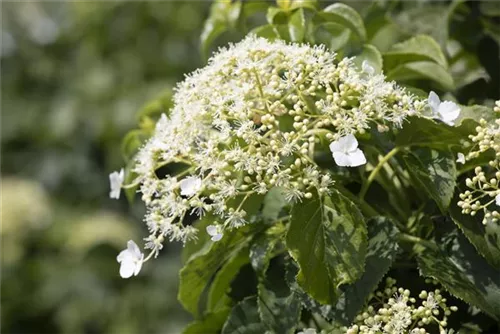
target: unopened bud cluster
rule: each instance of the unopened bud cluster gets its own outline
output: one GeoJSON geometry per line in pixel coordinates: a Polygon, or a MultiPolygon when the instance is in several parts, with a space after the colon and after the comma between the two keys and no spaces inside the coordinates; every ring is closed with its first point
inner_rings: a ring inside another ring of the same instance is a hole
{"type": "Polygon", "coordinates": [[[138,184],[148,210],[145,219],[151,234],[147,246],[158,248],[157,241],[160,235],[172,240],[185,241],[196,236],[196,228],[182,224],[186,215],[211,213],[217,220],[216,227],[219,232],[246,224],[250,218],[245,209],[245,202],[255,194],[265,195],[271,188],[279,187],[290,202],[311,198],[313,192],[326,193],[332,183],[330,176],[315,164],[314,156],[319,147],[328,147],[328,143],[343,136],[364,132],[372,126],[386,131],[389,127],[400,126],[408,115],[420,115],[426,106],[426,102],[418,100],[392,82],[386,82],[384,76],[364,72],[356,67],[352,59],[336,60],[335,54],[323,47],[293,44],[249,36],[241,42],[221,51],[211,58],[207,66],[192,73],[176,89],[173,109],[158,121],[154,135],[139,151],[134,171],[138,176],[134,182],[138,184]],[[157,177],[156,169],[171,164],[180,164],[185,167],[179,174],[157,177]]]}
{"type": "Polygon", "coordinates": [[[395,286],[396,280],[387,277],[385,289],[376,292],[372,297],[368,307],[356,317],[353,325],[349,328],[345,329],[347,334],[416,334],[437,333],[439,328],[439,334],[447,333],[448,317],[451,313],[457,311],[457,306],[447,306],[447,299],[443,297],[439,289],[429,292],[424,290],[420,292],[417,298],[411,296],[411,292],[407,289],[395,286]],[[380,305],[380,307],[375,307],[370,304],[380,305]]]}
{"type": "MultiPolygon", "coordinates": [[[[466,157],[467,160],[478,158],[483,152],[492,151],[494,155],[485,168],[479,166],[474,169],[474,177],[466,179],[466,185],[469,189],[460,194],[460,200],[457,205],[462,208],[462,213],[474,216],[479,212],[483,212],[483,225],[490,222],[497,223],[500,217],[500,148],[500,117],[494,121],[488,121],[481,119],[476,129],[476,134],[468,136],[474,145],[466,157]]],[[[493,111],[500,116],[500,101],[496,101],[493,111]]]]}

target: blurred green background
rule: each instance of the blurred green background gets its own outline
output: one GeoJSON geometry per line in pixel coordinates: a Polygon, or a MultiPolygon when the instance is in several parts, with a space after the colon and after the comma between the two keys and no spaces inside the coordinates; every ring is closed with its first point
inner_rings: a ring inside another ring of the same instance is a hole
{"type": "Polygon", "coordinates": [[[1,96],[2,124],[2,230],[1,333],[178,333],[190,318],[176,300],[180,245],[169,243],[154,264],[146,266],[139,276],[126,281],[119,277],[116,256],[130,238],[141,244],[140,238],[147,235],[142,224],[143,207],[138,203],[130,207],[123,195],[119,201],[109,199],[108,173],[125,165],[119,146],[125,133],[137,126],[137,112],[145,102],[168,92],[174,84],[203,63],[199,50],[199,35],[210,4],[202,1],[120,2],[2,2],[1,96]]]}

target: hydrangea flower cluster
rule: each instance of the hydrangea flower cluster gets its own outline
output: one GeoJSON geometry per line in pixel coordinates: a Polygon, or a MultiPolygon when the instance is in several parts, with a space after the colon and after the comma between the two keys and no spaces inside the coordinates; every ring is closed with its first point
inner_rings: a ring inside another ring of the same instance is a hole
{"type": "MultiPolygon", "coordinates": [[[[377,334],[381,333],[394,334],[422,334],[431,333],[425,328],[434,326],[439,328],[439,333],[444,334],[449,333],[446,328],[447,326],[447,319],[450,314],[458,310],[457,306],[447,306],[447,299],[441,295],[440,289],[435,289],[433,292],[421,291],[418,297],[418,304],[417,298],[411,297],[411,292],[407,289],[395,286],[396,280],[387,277],[385,289],[374,294],[370,304],[379,304],[377,308],[371,305],[356,317],[355,322],[350,328],[346,329],[346,334],[377,334]]],[[[433,330],[430,332],[437,332],[433,330]]]]}
{"type": "MultiPolygon", "coordinates": [[[[494,156],[489,162],[486,170],[479,166],[474,169],[475,176],[471,178],[466,178],[466,186],[470,189],[460,194],[460,200],[457,205],[462,208],[462,213],[474,216],[481,211],[484,213],[483,224],[487,224],[490,222],[497,223],[500,217],[500,121],[499,117],[493,122],[488,122],[484,119],[481,119],[476,129],[476,134],[468,136],[474,145],[464,160],[470,160],[476,158],[482,153],[492,149],[494,156]]],[[[500,116],[500,100],[495,102],[494,112],[500,116]]]]}
{"type": "MultiPolygon", "coordinates": [[[[196,238],[197,229],[183,223],[185,216],[194,214],[201,216],[208,213],[216,220],[207,231],[214,241],[221,240],[224,230],[245,225],[250,220],[243,204],[254,194],[266,194],[271,188],[279,187],[288,201],[292,202],[313,197],[311,192],[326,193],[332,183],[330,176],[318,168],[313,158],[318,148],[330,145],[333,160],[339,166],[354,167],[367,163],[355,137],[373,126],[385,131],[392,127],[400,127],[405,118],[411,115],[421,115],[428,105],[427,101],[418,99],[380,74],[375,74],[373,68],[365,62],[360,70],[349,57],[336,61],[336,55],[324,47],[294,44],[249,36],[242,41],[222,49],[210,59],[207,66],[189,75],[176,87],[173,110],[158,121],[154,135],[138,152],[136,165],[133,171],[139,176],[133,183],[138,184],[148,211],[144,219],[151,233],[145,246],[157,255],[164,238],[185,241],[196,238]],[[178,174],[157,177],[156,169],[171,164],[180,164],[185,167],[178,174]]],[[[122,188],[115,175],[114,185],[122,188]]]]}

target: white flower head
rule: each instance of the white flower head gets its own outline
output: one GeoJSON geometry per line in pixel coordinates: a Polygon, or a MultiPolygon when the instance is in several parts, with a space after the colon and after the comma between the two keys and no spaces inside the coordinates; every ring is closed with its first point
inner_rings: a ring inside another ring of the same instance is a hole
{"type": "Polygon", "coordinates": [[[373,75],[375,73],[375,69],[370,64],[367,60],[364,60],[362,63],[362,71],[367,74],[369,75],[373,75]]]}
{"type": "Polygon", "coordinates": [[[465,155],[463,153],[459,152],[457,155],[457,159],[456,162],[463,164],[465,164],[466,160],[465,159],[465,155]]]}
{"type": "Polygon", "coordinates": [[[223,235],[220,230],[220,227],[215,225],[210,225],[206,227],[206,229],[207,233],[211,236],[211,240],[215,242],[221,240],[221,239],[223,235]]]}
{"type": "Polygon", "coordinates": [[[202,180],[198,177],[190,176],[180,181],[180,183],[181,195],[185,196],[190,197],[197,193],[201,188],[202,184],[202,180]]]}
{"type": "Polygon", "coordinates": [[[123,168],[118,172],[114,172],[109,175],[110,187],[110,195],[109,193],[110,198],[119,199],[122,185],[124,180],[124,170],[123,168]]]}
{"type": "Polygon", "coordinates": [[[428,103],[432,111],[434,117],[438,119],[451,126],[453,126],[455,120],[459,117],[461,109],[455,102],[447,101],[441,102],[439,97],[434,91],[430,91],[428,99],[428,103]]]}
{"type": "Polygon", "coordinates": [[[136,276],[140,271],[142,267],[144,256],[135,242],[130,239],[127,243],[127,249],[121,251],[119,255],[117,256],[117,260],[120,264],[120,276],[123,278],[129,278],[133,275],[136,276]]]}
{"type": "Polygon", "coordinates": [[[500,194],[498,194],[497,196],[496,194],[495,201],[497,206],[500,206],[500,194]]]}
{"type": "Polygon", "coordinates": [[[336,164],[340,166],[354,167],[362,165],[366,163],[366,159],[364,153],[358,147],[358,142],[354,135],[350,134],[340,138],[336,141],[332,142],[329,147],[331,151],[336,164]]]}

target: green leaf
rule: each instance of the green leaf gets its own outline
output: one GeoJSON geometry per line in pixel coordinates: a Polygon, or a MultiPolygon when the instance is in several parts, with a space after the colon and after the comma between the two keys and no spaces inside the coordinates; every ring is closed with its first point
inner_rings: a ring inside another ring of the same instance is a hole
{"type": "Polygon", "coordinates": [[[266,234],[264,234],[258,238],[252,244],[250,248],[250,252],[249,256],[252,267],[257,274],[265,273],[269,265],[269,262],[273,254],[272,250],[275,246],[278,240],[277,238],[272,238],[266,234]]]}
{"type": "Polygon", "coordinates": [[[258,286],[258,307],[261,318],[265,325],[274,333],[294,333],[295,328],[299,321],[301,306],[298,296],[284,283],[285,279],[285,271],[283,267],[275,265],[271,267],[267,270],[266,275],[262,277],[258,286]]]}
{"type": "Polygon", "coordinates": [[[269,7],[266,16],[267,22],[272,25],[282,24],[286,24],[288,19],[288,17],[287,12],[279,8],[273,7],[269,7]]]}
{"type": "Polygon", "coordinates": [[[121,145],[121,151],[123,156],[126,161],[130,160],[134,156],[145,141],[149,138],[149,134],[144,131],[145,130],[139,129],[134,129],[127,133],[127,134],[123,139],[121,145]]]}
{"type": "Polygon", "coordinates": [[[216,274],[210,286],[208,294],[207,307],[207,311],[217,311],[217,310],[231,305],[231,299],[228,295],[230,284],[242,267],[249,262],[249,252],[247,247],[239,252],[222,266],[216,274]]]}
{"type": "Polygon", "coordinates": [[[437,242],[440,249],[435,250],[427,248],[419,254],[417,258],[420,270],[423,275],[435,278],[453,295],[477,307],[498,321],[500,320],[500,271],[488,265],[484,258],[477,254],[473,246],[456,230],[453,234],[449,234],[437,242]]]}
{"type": "Polygon", "coordinates": [[[426,35],[419,35],[412,38],[392,46],[390,50],[383,54],[385,70],[386,72],[401,64],[412,62],[425,61],[431,61],[436,63],[447,69],[447,61],[438,43],[432,38],[426,35]]]}
{"type": "Polygon", "coordinates": [[[383,61],[382,56],[378,49],[374,46],[369,44],[365,44],[362,49],[362,50],[359,54],[355,56],[354,62],[361,70],[363,61],[367,61],[369,65],[375,69],[375,73],[379,74],[382,73],[383,67],[383,61]]]}
{"type": "Polygon", "coordinates": [[[192,256],[205,247],[205,244],[209,243],[211,244],[210,236],[206,232],[206,227],[211,224],[213,224],[216,219],[211,215],[205,215],[203,218],[195,222],[193,226],[198,229],[197,240],[190,240],[186,242],[182,250],[181,257],[184,265],[192,256]]]}
{"type": "Polygon", "coordinates": [[[446,149],[453,145],[461,146],[460,141],[464,136],[456,129],[445,124],[421,117],[413,117],[408,119],[408,122],[404,124],[402,129],[396,134],[396,145],[400,147],[415,146],[425,146],[440,149],[446,149]]]}
{"type": "Polygon", "coordinates": [[[367,252],[365,272],[354,284],[346,286],[343,294],[340,298],[333,311],[336,319],[341,320],[346,324],[350,324],[366,303],[369,295],[373,292],[380,281],[388,271],[397,254],[399,249],[397,241],[398,230],[391,221],[383,217],[377,217],[367,222],[369,238],[367,252]]]}
{"type": "Polygon", "coordinates": [[[302,8],[295,11],[290,17],[288,21],[288,25],[290,38],[292,42],[302,42],[304,39],[306,28],[306,19],[304,14],[304,10],[302,8]]]}
{"type": "Polygon", "coordinates": [[[322,303],[334,304],[338,296],[338,289],[340,285],[354,282],[364,272],[364,261],[366,253],[367,235],[365,223],[362,215],[356,206],[349,200],[334,189],[331,196],[325,196],[321,198],[316,194],[311,199],[295,205],[292,210],[292,216],[290,226],[286,238],[287,246],[292,257],[298,262],[300,269],[297,280],[301,287],[313,297],[322,303]]]}
{"type": "Polygon", "coordinates": [[[467,238],[481,255],[487,260],[490,265],[500,270],[500,225],[496,223],[481,224],[483,217],[466,215],[462,214],[461,210],[456,203],[459,202],[458,191],[450,207],[450,214],[452,219],[462,231],[467,238]]]}
{"type": "Polygon", "coordinates": [[[261,334],[266,332],[266,328],[260,319],[257,307],[257,297],[253,296],[245,299],[236,305],[231,311],[227,320],[222,329],[221,334],[261,334]]]}
{"type": "MultiPolygon", "coordinates": [[[[126,166],[124,170],[124,184],[126,185],[131,184],[134,182],[138,175],[133,170],[136,164],[136,162],[134,158],[130,158],[128,161],[126,166]]],[[[129,204],[133,203],[137,192],[138,186],[137,184],[137,186],[125,188],[123,191],[126,197],[129,204]]]]}
{"type": "Polygon", "coordinates": [[[483,15],[495,17],[495,16],[499,17],[500,15],[500,3],[497,1],[483,1],[479,3],[479,7],[483,15]]]}
{"type": "Polygon", "coordinates": [[[391,70],[387,74],[387,79],[397,81],[406,81],[424,79],[430,80],[438,84],[442,90],[450,91],[454,89],[454,82],[453,77],[449,74],[447,70],[440,65],[429,61],[417,61],[399,65],[391,70]]]}
{"type": "Polygon", "coordinates": [[[202,319],[195,321],[191,323],[184,329],[183,334],[201,334],[199,333],[208,334],[219,334],[230,311],[230,308],[223,308],[216,312],[210,312],[204,315],[202,319]]]}
{"type": "Polygon", "coordinates": [[[484,119],[490,122],[494,122],[496,118],[495,113],[492,108],[480,105],[472,105],[470,106],[461,106],[461,111],[459,116],[455,122],[457,126],[461,125],[464,121],[469,119],[474,121],[478,123],[480,119],[484,119]]]}
{"type": "Polygon", "coordinates": [[[283,194],[283,188],[276,187],[269,190],[269,192],[265,195],[263,207],[262,212],[262,216],[265,221],[273,222],[279,217],[281,210],[288,204],[283,194]]]}
{"type": "Polygon", "coordinates": [[[259,37],[262,37],[267,39],[272,40],[279,38],[279,36],[275,30],[273,25],[269,24],[257,27],[250,31],[250,33],[254,34],[259,37]]]}
{"type": "Polygon", "coordinates": [[[180,282],[178,298],[185,309],[192,313],[195,317],[199,317],[206,309],[205,298],[202,296],[205,295],[216,272],[248,245],[251,239],[251,226],[246,226],[236,230],[225,233],[224,237],[218,242],[208,243],[199,251],[190,257],[188,261],[180,271],[180,282]]]}
{"type": "Polygon", "coordinates": [[[426,147],[421,147],[412,150],[403,156],[403,160],[411,177],[415,180],[416,185],[427,193],[437,204],[442,212],[446,212],[453,196],[454,190],[456,183],[457,173],[454,155],[449,151],[439,151],[426,147]]]}
{"type": "Polygon", "coordinates": [[[363,42],[366,40],[366,30],[362,19],[360,15],[351,7],[341,3],[335,3],[325,8],[324,10],[317,13],[318,17],[322,20],[327,22],[331,22],[340,24],[350,29],[353,33],[357,35],[359,39],[363,42]]]}
{"type": "Polygon", "coordinates": [[[346,45],[349,40],[351,33],[351,31],[344,26],[339,24],[330,22],[327,22],[316,25],[314,35],[315,41],[319,44],[323,44],[327,46],[331,51],[336,51],[342,48],[346,45]]]}

